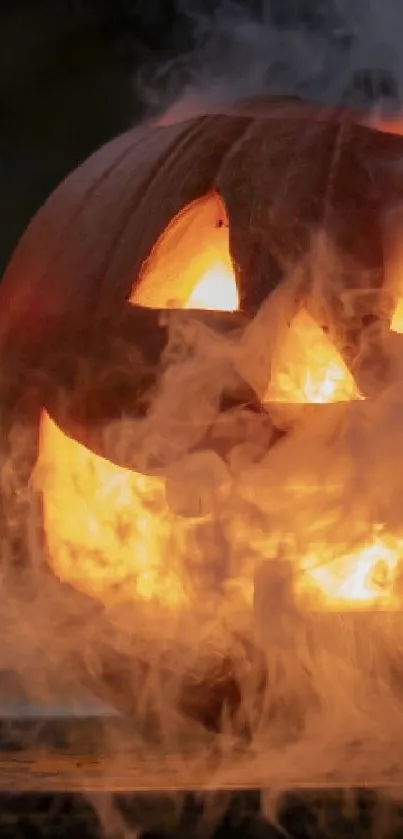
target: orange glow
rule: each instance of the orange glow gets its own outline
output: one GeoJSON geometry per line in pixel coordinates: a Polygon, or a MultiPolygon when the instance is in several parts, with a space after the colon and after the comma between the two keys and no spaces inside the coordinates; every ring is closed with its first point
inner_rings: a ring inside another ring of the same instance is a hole
{"type": "Polygon", "coordinates": [[[334,559],[328,545],[317,551],[317,556],[306,557],[301,565],[307,570],[300,576],[297,586],[302,599],[328,609],[357,610],[372,607],[393,609],[401,607],[401,600],[395,584],[403,552],[403,539],[375,532],[372,539],[363,547],[334,559]]]}
{"type": "Polygon", "coordinates": [[[134,283],[130,298],[132,303],[149,307],[166,307],[214,309],[230,311],[239,308],[238,293],[229,247],[229,228],[227,212],[221,197],[214,192],[193,202],[174,218],[157,242],[142,270],[139,281],[134,283]]]}
{"type": "MultiPolygon", "coordinates": [[[[166,479],[142,475],[114,465],[67,436],[43,410],[40,429],[40,447],[35,478],[43,498],[44,523],[51,566],[60,579],[105,602],[138,598],[176,609],[190,602],[182,557],[188,552],[194,521],[175,514],[166,500],[166,479]]],[[[237,309],[239,303],[237,286],[229,253],[228,231],[224,207],[218,195],[214,194],[193,204],[172,223],[157,244],[143,270],[140,285],[132,287],[131,302],[142,305],[160,307],[173,304],[185,308],[237,309]]],[[[394,583],[403,550],[403,538],[393,537],[378,526],[365,544],[352,549],[348,543],[337,546],[329,539],[319,542],[292,558],[298,571],[295,582],[295,593],[308,608],[351,609],[398,606],[394,583]]],[[[264,401],[293,404],[344,402],[362,399],[352,375],[330,339],[306,311],[302,310],[295,317],[273,363],[271,379],[264,401]]],[[[240,579],[239,587],[246,602],[251,603],[252,578],[240,579]]],[[[397,308],[390,328],[403,332],[403,302],[397,308]]],[[[284,523],[284,530],[304,531],[304,521],[284,523]]],[[[272,554],[269,545],[272,536],[268,531],[266,544],[260,546],[262,559],[272,554]]],[[[302,486],[296,489],[300,503],[310,488],[302,486]]],[[[236,526],[235,541],[244,526],[241,516],[236,526]]]]}
{"type": "Polygon", "coordinates": [[[172,556],[167,550],[172,522],[165,496],[164,480],[155,477],[151,478],[119,467],[90,451],[63,433],[47,413],[43,411],[40,430],[40,451],[36,469],[36,481],[42,490],[44,523],[51,566],[58,577],[63,581],[73,583],[77,588],[102,600],[115,600],[136,595],[146,600],[154,599],[169,606],[177,606],[185,600],[181,579],[172,556]]]}
{"type": "Polygon", "coordinates": [[[390,325],[390,329],[394,332],[399,334],[403,334],[403,297],[398,302],[395,309],[390,325]]]}
{"type": "MultiPolygon", "coordinates": [[[[354,609],[385,606],[389,608],[398,607],[397,595],[394,591],[394,582],[403,552],[403,539],[384,533],[378,526],[366,544],[351,551],[342,545],[338,551],[331,538],[322,544],[318,544],[308,555],[297,557],[296,564],[301,572],[296,581],[296,588],[304,601],[329,609],[354,609]]],[[[288,333],[273,364],[271,379],[263,401],[281,403],[285,405],[342,402],[363,399],[353,378],[341,356],[328,337],[305,310],[300,310],[290,325],[288,333]]],[[[391,327],[403,333],[403,301],[399,301],[391,327]]],[[[299,487],[302,495],[306,489],[299,487]]]]}
{"type": "MultiPolygon", "coordinates": [[[[156,601],[168,607],[178,607],[187,601],[181,566],[182,544],[190,523],[172,512],[167,502],[164,478],[146,476],[116,466],[67,436],[56,424],[45,410],[41,417],[39,456],[36,468],[36,481],[42,492],[44,521],[50,564],[60,580],[72,583],[81,590],[104,601],[134,597],[156,601]]],[[[170,226],[153,253],[141,282],[132,292],[131,301],[141,305],[161,307],[174,303],[180,307],[225,310],[238,308],[238,292],[229,252],[225,210],[220,198],[214,194],[193,204],[170,226]]]]}
{"type": "Polygon", "coordinates": [[[281,402],[285,404],[324,403],[348,401],[360,398],[360,394],[353,378],[341,356],[325,333],[305,310],[301,310],[296,316],[290,326],[279,353],[274,362],[270,381],[263,402],[281,402]]]}
{"type": "Polygon", "coordinates": [[[201,279],[196,285],[186,304],[186,308],[219,310],[222,311],[236,311],[239,307],[239,297],[233,270],[229,268],[222,263],[216,263],[204,273],[201,279]]]}
{"type": "Polygon", "coordinates": [[[387,116],[372,111],[368,115],[359,121],[366,125],[383,133],[403,136],[403,117],[401,113],[397,113],[387,116]]]}

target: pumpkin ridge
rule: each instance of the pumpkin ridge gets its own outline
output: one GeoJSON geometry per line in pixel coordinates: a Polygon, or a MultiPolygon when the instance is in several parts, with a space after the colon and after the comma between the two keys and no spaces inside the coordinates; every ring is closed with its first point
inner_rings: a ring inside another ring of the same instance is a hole
{"type": "MultiPolygon", "coordinates": [[[[236,141],[228,148],[221,161],[213,181],[213,186],[221,193],[218,185],[223,167],[231,161],[233,155],[237,154],[241,151],[244,144],[247,141],[249,134],[253,134],[254,129],[258,128],[258,121],[257,119],[245,117],[247,122],[236,141]]],[[[225,204],[225,199],[222,195],[224,202],[225,204]]]]}
{"type": "MultiPolygon", "coordinates": [[[[337,142],[337,138],[340,128],[338,123],[332,121],[326,122],[315,121],[317,122],[306,122],[306,131],[301,132],[301,141],[297,151],[302,152],[309,149],[310,145],[315,134],[322,135],[325,127],[331,129],[332,133],[335,132],[335,138],[331,137],[332,143],[332,148],[329,152],[327,158],[330,162],[330,167],[333,166],[334,149],[337,142]]],[[[269,211],[269,219],[274,220],[277,204],[281,203],[285,196],[287,188],[287,182],[299,174],[300,162],[299,154],[295,153],[290,159],[288,168],[284,175],[283,181],[284,191],[280,194],[278,193],[269,211]]],[[[326,166],[326,174],[328,171],[328,166],[326,166]]]]}
{"type": "MultiPolygon", "coordinates": [[[[70,180],[70,186],[75,178],[81,184],[81,170],[91,158],[87,158],[77,169],[67,175],[31,220],[10,261],[2,278],[0,288],[0,341],[3,346],[7,343],[6,335],[14,330],[12,326],[10,331],[8,320],[13,319],[13,309],[19,318],[24,307],[23,299],[26,294],[31,298],[31,284],[28,277],[25,283],[21,282],[16,288],[13,277],[14,271],[18,273],[18,262],[29,260],[33,242],[37,253],[38,227],[37,218],[43,212],[46,223],[45,234],[46,242],[40,247],[40,255],[46,254],[47,258],[42,266],[40,273],[35,278],[36,289],[40,289],[52,264],[62,250],[71,230],[75,226],[87,202],[95,194],[98,187],[105,179],[105,173],[103,169],[96,179],[84,193],[78,190],[79,200],[77,206],[72,202],[70,217],[65,221],[65,225],[60,230],[59,223],[55,224],[56,237],[53,241],[53,231],[49,228],[48,220],[53,217],[51,211],[54,203],[58,203],[58,199],[60,191],[66,194],[66,181],[70,180]],[[49,242],[49,250],[46,249],[49,242]]],[[[106,177],[112,175],[125,159],[135,152],[132,139],[128,137],[129,143],[117,158],[112,160],[107,170],[106,177]]],[[[91,157],[95,157],[101,150],[97,150],[91,157]]],[[[128,136],[133,132],[126,132],[128,136]]]]}
{"type": "MultiPolygon", "coordinates": [[[[178,140],[175,136],[169,145],[165,149],[163,155],[156,160],[154,165],[147,173],[147,178],[138,185],[138,189],[132,192],[127,206],[122,213],[119,224],[117,226],[117,233],[111,240],[101,273],[101,281],[100,294],[102,295],[103,285],[108,283],[109,273],[114,260],[114,253],[120,241],[124,240],[127,228],[129,225],[133,214],[133,210],[137,204],[139,213],[140,212],[149,188],[154,179],[156,174],[161,174],[165,171],[165,166],[171,162],[171,155],[172,151],[177,151],[178,140]],[[139,191],[143,191],[143,196],[139,196],[139,191]]],[[[198,132],[198,126],[189,123],[188,131],[181,137],[181,141],[188,143],[193,140],[194,134],[198,132]]],[[[117,301],[118,306],[122,301],[117,301]]]]}
{"type": "MultiPolygon", "coordinates": [[[[127,254],[130,258],[130,271],[123,264],[122,256],[118,251],[109,265],[108,275],[105,275],[105,282],[113,276],[115,288],[119,285],[119,297],[128,296],[133,286],[133,282],[141,283],[145,267],[151,256],[154,246],[169,224],[190,202],[202,197],[206,190],[211,190],[217,177],[214,173],[219,171],[232,143],[232,137],[236,132],[237,138],[245,132],[245,121],[250,122],[248,117],[229,118],[215,115],[191,121],[193,133],[185,138],[194,154],[194,133],[199,141],[201,152],[206,141],[206,129],[214,138],[218,133],[217,124],[227,124],[230,136],[210,150],[210,154],[203,159],[203,165],[186,183],[182,183],[179,191],[167,195],[167,207],[161,215],[157,225],[149,216],[141,216],[141,203],[136,212],[137,225],[136,236],[141,243],[137,250],[135,263],[131,254],[127,254]],[[149,239],[148,251],[142,244],[149,239]],[[142,228],[139,229],[138,219],[142,219],[142,228]],[[126,285],[122,294],[123,284],[126,285]],[[221,143],[225,148],[220,149],[221,143]]],[[[182,145],[179,153],[168,159],[171,175],[178,171],[179,176],[183,175],[183,164],[178,166],[184,153],[182,145]]],[[[157,178],[150,179],[150,186],[155,194],[158,194],[160,184],[166,180],[166,169],[159,167],[157,178]]],[[[124,231],[120,237],[121,242],[128,234],[128,227],[133,224],[134,217],[128,213],[128,220],[124,231]]],[[[144,197],[144,202],[149,205],[152,203],[149,191],[144,197]]]]}
{"type": "Polygon", "coordinates": [[[335,137],[333,152],[330,158],[328,174],[328,177],[326,181],[323,199],[323,228],[326,229],[327,225],[328,209],[331,205],[331,201],[334,190],[335,182],[337,175],[337,171],[343,151],[346,134],[348,137],[348,126],[342,123],[338,127],[335,137]]]}

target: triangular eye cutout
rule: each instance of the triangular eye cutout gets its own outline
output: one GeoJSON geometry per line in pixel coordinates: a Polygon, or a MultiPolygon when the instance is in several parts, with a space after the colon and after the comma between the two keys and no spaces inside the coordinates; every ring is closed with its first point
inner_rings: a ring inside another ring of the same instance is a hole
{"type": "Polygon", "coordinates": [[[341,356],[328,337],[306,310],[301,309],[292,321],[282,344],[273,360],[270,382],[263,402],[280,402],[286,404],[302,404],[325,403],[349,401],[362,398],[353,377],[341,356]]]}
{"type": "Polygon", "coordinates": [[[214,191],[188,204],[178,215],[174,217],[160,236],[133,287],[129,300],[133,303],[151,308],[164,308],[169,307],[233,311],[239,308],[239,296],[229,248],[229,222],[224,202],[219,194],[214,191]]]}

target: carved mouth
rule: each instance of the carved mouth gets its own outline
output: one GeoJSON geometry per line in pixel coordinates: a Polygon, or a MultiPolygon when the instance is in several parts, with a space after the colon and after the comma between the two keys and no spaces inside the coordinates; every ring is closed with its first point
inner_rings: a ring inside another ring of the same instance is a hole
{"type": "MultiPolygon", "coordinates": [[[[66,352],[63,344],[46,365],[46,393],[43,404],[52,419],[64,433],[115,465],[150,474],[162,474],[176,459],[178,452],[169,446],[169,428],[165,450],[156,453],[145,462],[140,453],[141,442],[151,429],[148,419],[160,378],[169,365],[169,322],[183,330],[200,328],[209,330],[213,338],[237,342],[249,320],[241,313],[149,309],[131,306],[119,320],[74,341],[74,353],[66,352]],[[133,446],[124,450],[114,445],[108,430],[122,422],[133,423],[133,446]]],[[[224,459],[235,444],[246,441],[248,434],[248,417],[252,416],[255,427],[259,424],[260,439],[265,449],[281,432],[275,429],[257,395],[229,363],[228,378],[212,395],[211,417],[198,420],[197,413],[190,419],[178,416],[174,421],[176,433],[192,439],[191,451],[214,449],[224,459]]],[[[186,338],[179,353],[191,356],[194,350],[192,338],[186,346],[186,338]]]]}

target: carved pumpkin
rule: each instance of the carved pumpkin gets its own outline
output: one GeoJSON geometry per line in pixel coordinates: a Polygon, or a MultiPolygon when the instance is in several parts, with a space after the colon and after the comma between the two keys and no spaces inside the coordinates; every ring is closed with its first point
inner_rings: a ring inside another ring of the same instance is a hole
{"type": "MultiPolygon", "coordinates": [[[[35,480],[43,499],[43,517],[50,565],[58,578],[105,602],[135,599],[173,611],[194,603],[187,573],[188,551],[199,551],[199,529],[214,516],[214,502],[226,506],[220,491],[233,476],[243,485],[242,461],[249,458],[245,507],[234,501],[226,538],[235,551],[217,577],[217,545],[211,542],[212,584],[235,609],[252,608],[255,564],[283,549],[295,558],[295,547],[286,546],[291,530],[302,545],[293,591],[309,605],[340,609],[396,605],[398,572],[403,536],[376,519],[364,538],[360,521],[335,544],[328,540],[328,523],[312,526],[308,485],[301,483],[327,415],[326,434],[336,427],[346,404],[365,416],[366,404],[394,380],[393,330],[399,332],[396,256],[401,223],[398,208],[403,196],[403,139],[356,124],[348,113],[319,112],[297,104],[268,101],[240,106],[235,113],[209,115],[170,125],[149,125],[130,131],[107,145],[69,176],[34,219],[16,250],[0,287],[0,336],[3,355],[21,371],[11,397],[14,402],[33,376],[39,433],[35,480]],[[191,375],[185,380],[186,397],[172,402],[167,435],[160,416],[124,449],[113,446],[103,428],[113,429],[130,410],[142,421],[161,375],[183,374],[199,339],[213,349],[196,383],[191,375]],[[256,464],[272,450],[276,478],[288,486],[289,521],[280,499],[282,487],[267,485],[267,500],[259,507],[262,516],[270,506],[278,520],[264,542],[246,529],[239,544],[235,533],[254,498],[250,485],[256,464]],[[200,510],[191,502],[207,472],[211,506],[200,510]],[[311,423],[304,456],[292,463],[300,435],[311,423]],[[115,375],[132,358],[132,383],[115,375]],[[190,333],[189,355],[176,357],[178,339],[186,344],[190,333]],[[281,462],[285,437],[291,439],[290,455],[281,462]],[[55,398],[60,389],[68,396],[66,404],[55,398]],[[207,446],[210,460],[196,458],[207,446]],[[191,309],[222,310],[218,312],[192,313],[191,309]],[[85,361],[79,377],[75,360],[85,361]],[[44,389],[38,370],[46,372],[44,389]]],[[[341,459],[333,467],[334,498],[348,476],[341,459]]],[[[320,469],[313,476],[320,493],[320,469]]],[[[200,555],[204,561],[209,534],[200,555]]],[[[208,589],[205,579],[197,594],[208,589]]]]}

